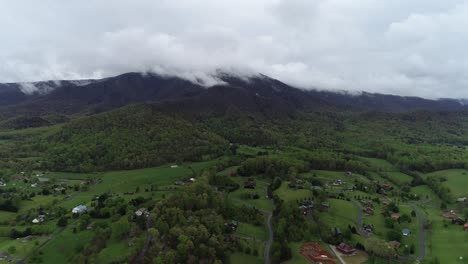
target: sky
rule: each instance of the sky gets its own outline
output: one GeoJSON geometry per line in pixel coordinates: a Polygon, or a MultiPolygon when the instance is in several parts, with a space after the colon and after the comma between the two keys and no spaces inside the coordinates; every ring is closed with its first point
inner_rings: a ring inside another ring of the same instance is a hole
{"type": "Polygon", "coordinates": [[[468,98],[468,2],[456,0],[217,0],[103,0],[96,1],[59,0],[20,0],[0,2],[0,82],[20,82],[46,80],[103,78],[131,71],[152,71],[194,79],[202,79],[208,85],[217,81],[211,77],[216,70],[230,71],[244,75],[262,73],[300,88],[311,89],[362,91],[417,96],[428,98],[468,98]]]}

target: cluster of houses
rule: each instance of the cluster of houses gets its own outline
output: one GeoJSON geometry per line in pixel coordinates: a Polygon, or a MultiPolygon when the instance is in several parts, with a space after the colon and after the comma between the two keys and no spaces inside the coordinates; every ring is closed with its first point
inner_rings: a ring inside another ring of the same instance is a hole
{"type": "Polygon", "coordinates": [[[466,219],[461,218],[455,210],[450,210],[442,214],[442,216],[448,219],[451,219],[451,223],[455,225],[462,225],[465,231],[468,231],[468,223],[466,220],[466,219]]]}

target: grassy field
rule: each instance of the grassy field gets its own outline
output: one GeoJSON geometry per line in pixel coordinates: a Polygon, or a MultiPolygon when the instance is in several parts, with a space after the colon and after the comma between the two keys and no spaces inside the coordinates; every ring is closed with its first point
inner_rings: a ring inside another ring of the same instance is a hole
{"type": "Polygon", "coordinates": [[[94,235],[92,231],[82,231],[75,234],[72,232],[72,228],[68,227],[59,235],[46,244],[40,251],[42,252],[41,257],[43,260],[47,260],[47,263],[56,264],[66,263],[70,263],[69,258],[74,255],[78,252],[82,251],[83,247],[89,243],[94,235]]]}
{"type": "Polygon", "coordinates": [[[394,165],[387,161],[386,160],[374,158],[360,157],[360,159],[368,164],[373,168],[382,171],[398,171],[398,170],[394,165]]]}
{"type": "Polygon", "coordinates": [[[282,199],[287,202],[290,201],[295,201],[300,200],[311,197],[312,193],[310,190],[304,189],[293,189],[288,187],[288,182],[283,182],[279,188],[275,191],[275,194],[279,196],[282,199]]]}
{"type": "Polygon", "coordinates": [[[448,187],[449,187],[454,197],[454,198],[462,196],[468,196],[468,189],[465,187],[468,186],[468,171],[463,169],[450,169],[448,170],[443,170],[431,173],[426,174],[425,177],[432,176],[443,176],[447,178],[447,181],[442,184],[448,187]]]}
{"type": "Polygon", "coordinates": [[[339,227],[343,231],[347,229],[349,225],[355,225],[357,216],[357,210],[351,202],[343,200],[335,199],[329,199],[330,208],[329,212],[325,212],[321,213],[320,218],[329,225],[333,227],[339,227]]]}
{"type": "Polygon", "coordinates": [[[385,174],[387,174],[389,178],[400,184],[410,183],[413,179],[412,177],[403,173],[399,172],[388,172],[385,174]]]}

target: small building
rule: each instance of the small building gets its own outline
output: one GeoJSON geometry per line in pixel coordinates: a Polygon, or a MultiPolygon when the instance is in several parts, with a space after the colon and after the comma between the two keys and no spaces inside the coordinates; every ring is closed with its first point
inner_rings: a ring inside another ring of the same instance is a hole
{"type": "Polygon", "coordinates": [[[322,208],[328,210],[330,208],[330,204],[327,202],[322,202],[321,204],[322,208]]]}
{"type": "Polygon", "coordinates": [[[87,211],[87,206],[83,205],[80,205],[76,206],[76,207],[72,209],[72,213],[75,214],[79,213],[83,213],[87,211]]]}
{"type": "Polygon", "coordinates": [[[39,182],[48,182],[49,180],[49,178],[42,177],[38,177],[39,182]]]}
{"type": "Polygon", "coordinates": [[[33,222],[31,223],[37,224],[41,223],[45,221],[45,215],[39,215],[31,221],[33,222]]]}
{"type": "Polygon", "coordinates": [[[0,182],[0,187],[5,187],[6,185],[7,184],[1,181],[0,182]]]}
{"type": "Polygon", "coordinates": [[[3,260],[1,261],[6,260],[10,260],[10,258],[6,253],[0,252],[0,260],[3,260]]]}
{"type": "Polygon", "coordinates": [[[460,225],[464,225],[465,223],[465,222],[462,218],[458,217],[451,220],[452,224],[460,225]]]}
{"type": "Polygon", "coordinates": [[[310,188],[311,190],[315,190],[319,191],[323,190],[323,187],[321,186],[311,186],[310,188]]]}
{"type": "Polygon", "coordinates": [[[402,229],[402,235],[408,237],[406,236],[410,236],[411,233],[409,229],[405,228],[406,229],[402,229]]]}
{"type": "Polygon", "coordinates": [[[176,185],[182,186],[186,184],[182,181],[177,181],[173,183],[176,185]]]}
{"type": "Polygon", "coordinates": [[[336,227],[332,228],[332,231],[335,236],[341,236],[343,234],[340,228],[339,227],[336,227]]]}
{"type": "Polygon", "coordinates": [[[464,224],[464,230],[467,231],[468,231],[468,223],[464,224]]]}
{"type": "Polygon", "coordinates": [[[38,183],[35,183],[31,184],[31,187],[36,188],[38,185],[38,183]]]}
{"type": "Polygon", "coordinates": [[[348,171],[344,173],[346,174],[344,175],[348,176],[352,176],[354,174],[350,171],[348,171]]]}
{"type": "Polygon", "coordinates": [[[399,220],[400,216],[399,214],[395,213],[393,214],[391,214],[391,218],[397,220],[399,220]]]}
{"type": "Polygon", "coordinates": [[[28,242],[34,239],[34,236],[28,235],[30,236],[28,236],[21,238],[21,240],[23,243],[28,242]]]}
{"type": "Polygon", "coordinates": [[[352,255],[356,253],[356,249],[350,245],[345,243],[340,243],[337,247],[336,245],[336,249],[343,254],[348,255],[352,255]]]}
{"type": "Polygon", "coordinates": [[[138,217],[140,217],[144,215],[145,216],[149,216],[149,211],[145,208],[139,208],[136,212],[135,210],[135,215],[138,217]]]}
{"type": "Polygon", "coordinates": [[[393,190],[394,189],[393,186],[389,185],[391,184],[386,183],[385,182],[382,186],[383,189],[388,190],[393,190]]]}
{"type": "Polygon", "coordinates": [[[466,202],[467,201],[467,197],[459,197],[458,199],[457,197],[457,202],[466,202]]]}
{"type": "Polygon", "coordinates": [[[343,185],[345,182],[343,180],[339,179],[334,181],[333,180],[332,185],[337,186],[343,185]]]}
{"type": "Polygon", "coordinates": [[[367,233],[373,233],[375,231],[375,227],[371,224],[364,224],[363,226],[363,230],[367,233]]]}
{"type": "Polygon", "coordinates": [[[453,219],[458,217],[458,215],[456,211],[455,210],[451,210],[449,211],[444,213],[442,216],[446,218],[453,219]]]}
{"type": "Polygon", "coordinates": [[[239,223],[239,222],[235,220],[231,220],[233,221],[227,222],[225,223],[225,227],[228,232],[235,231],[237,230],[239,223]]]}
{"type": "Polygon", "coordinates": [[[374,210],[370,207],[367,207],[364,209],[363,210],[366,215],[372,215],[374,214],[374,210]]]}
{"type": "Polygon", "coordinates": [[[251,178],[248,178],[247,181],[244,182],[244,188],[255,189],[256,185],[256,183],[255,179],[251,178]]]}
{"type": "Polygon", "coordinates": [[[171,165],[170,168],[178,168],[178,165],[174,164],[175,165],[171,165]]]}
{"type": "Polygon", "coordinates": [[[54,190],[60,192],[66,190],[66,188],[62,186],[57,186],[59,187],[54,188],[54,190]]]}

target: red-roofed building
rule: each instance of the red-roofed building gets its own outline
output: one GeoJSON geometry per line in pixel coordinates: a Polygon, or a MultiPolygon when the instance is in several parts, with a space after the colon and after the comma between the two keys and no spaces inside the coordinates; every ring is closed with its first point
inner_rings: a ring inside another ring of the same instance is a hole
{"type": "Polygon", "coordinates": [[[356,253],[356,249],[350,245],[349,245],[345,243],[340,243],[336,248],[338,251],[346,255],[352,255],[356,253]]]}
{"type": "Polygon", "coordinates": [[[393,214],[391,214],[391,218],[397,220],[400,218],[400,215],[395,213],[393,214]]]}

